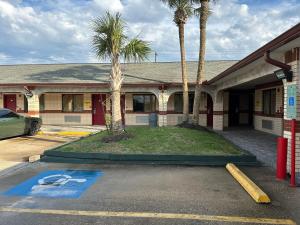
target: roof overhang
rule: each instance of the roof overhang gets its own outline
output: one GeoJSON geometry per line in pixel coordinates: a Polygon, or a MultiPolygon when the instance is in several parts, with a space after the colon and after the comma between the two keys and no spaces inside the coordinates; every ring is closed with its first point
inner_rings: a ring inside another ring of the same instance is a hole
{"type": "MultiPolygon", "coordinates": [[[[25,83],[0,83],[0,87],[21,87],[23,88],[24,86],[32,88],[33,87],[92,87],[107,88],[110,86],[109,83],[25,83]]],[[[181,87],[183,83],[125,83],[121,85],[123,86],[121,87],[154,87],[158,88],[162,86],[173,87],[181,87]]],[[[189,83],[189,86],[195,86],[195,83],[189,83]]]]}
{"type": "Polygon", "coordinates": [[[293,41],[299,38],[300,40],[300,23],[299,23],[293,27],[277,37],[257,50],[255,51],[226,70],[207,82],[207,84],[211,84],[237,71],[242,68],[263,57],[267,51],[281,50],[281,52],[284,48],[284,46],[290,48],[295,47],[297,46],[293,46],[293,41]]]}

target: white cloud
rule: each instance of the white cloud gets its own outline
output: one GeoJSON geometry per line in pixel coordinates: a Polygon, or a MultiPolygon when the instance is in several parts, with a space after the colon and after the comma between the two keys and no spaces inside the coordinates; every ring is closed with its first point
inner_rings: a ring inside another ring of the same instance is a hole
{"type": "MultiPolygon", "coordinates": [[[[121,12],[123,17],[127,22],[128,33],[130,37],[138,35],[151,43],[153,50],[158,52],[158,59],[169,61],[180,60],[178,38],[178,29],[173,22],[173,12],[158,0],[149,1],[145,0],[96,0],[86,1],[80,0],[76,1],[68,0],[51,0],[39,1],[34,5],[19,0],[9,1],[0,0],[0,64],[8,63],[73,62],[94,62],[98,60],[91,51],[91,20],[96,17],[104,15],[105,11],[121,12]]],[[[222,0],[212,5],[213,14],[210,16],[207,28],[207,59],[238,59],[253,51],[300,21],[300,3],[293,0],[282,1],[277,4],[270,4],[263,7],[251,4],[240,3],[236,0],[222,0]]],[[[185,40],[188,60],[197,60],[199,45],[199,32],[198,18],[190,18],[186,26],[185,40]]]]}
{"type": "Polygon", "coordinates": [[[0,52],[0,60],[7,60],[8,58],[9,57],[5,54],[0,52]]]}
{"type": "Polygon", "coordinates": [[[123,6],[122,2],[119,0],[94,0],[95,5],[99,8],[101,9],[105,9],[106,11],[117,12],[122,12],[124,7],[123,6]]]}

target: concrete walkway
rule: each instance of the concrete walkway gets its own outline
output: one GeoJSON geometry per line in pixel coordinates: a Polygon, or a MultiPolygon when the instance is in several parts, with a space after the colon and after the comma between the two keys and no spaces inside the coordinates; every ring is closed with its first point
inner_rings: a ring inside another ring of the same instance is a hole
{"type": "Polygon", "coordinates": [[[4,140],[0,140],[0,170],[2,174],[4,171],[14,167],[18,167],[22,162],[28,162],[29,157],[36,156],[43,154],[45,150],[61,145],[67,142],[73,141],[83,136],[93,133],[98,132],[106,128],[103,126],[57,126],[43,125],[38,135],[34,136],[25,136],[13,138],[9,138],[4,140]]]}
{"type": "Polygon", "coordinates": [[[34,136],[28,136],[12,138],[0,141],[0,160],[2,161],[19,162],[23,162],[27,161],[30,156],[42,154],[47,149],[58,146],[70,141],[78,139],[71,137],[62,137],[47,135],[38,135],[34,136]]]}
{"type": "Polygon", "coordinates": [[[276,168],[276,162],[277,136],[263,132],[255,130],[251,128],[247,127],[240,127],[236,128],[230,128],[226,130],[217,132],[227,139],[234,143],[234,144],[247,151],[250,152],[256,156],[258,160],[264,164],[273,168],[276,168]]]}

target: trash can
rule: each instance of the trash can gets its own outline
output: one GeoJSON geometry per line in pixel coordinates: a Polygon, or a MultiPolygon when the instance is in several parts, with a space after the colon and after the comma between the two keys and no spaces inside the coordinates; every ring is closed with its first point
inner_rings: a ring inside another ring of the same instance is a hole
{"type": "Polygon", "coordinates": [[[150,113],[149,116],[149,126],[152,127],[157,127],[157,123],[158,119],[157,113],[150,113]]]}
{"type": "Polygon", "coordinates": [[[277,179],[278,179],[282,180],[286,178],[286,173],[287,173],[286,169],[287,165],[287,138],[282,137],[278,137],[277,142],[277,168],[276,175],[277,179]]]}

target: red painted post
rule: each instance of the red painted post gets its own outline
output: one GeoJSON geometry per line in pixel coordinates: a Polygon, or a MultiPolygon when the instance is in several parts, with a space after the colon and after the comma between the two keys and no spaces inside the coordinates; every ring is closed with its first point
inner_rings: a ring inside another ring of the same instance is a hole
{"type": "Polygon", "coordinates": [[[291,174],[290,185],[291,187],[295,187],[296,186],[295,177],[295,146],[296,130],[296,121],[294,118],[291,122],[291,174]]]}
{"type": "Polygon", "coordinates": [[[284,180],[286,178],[287,168],[287,138],[282,137],[278,137],[277,142],[277,165],[276,178],[280,180],[284,180]]]}

